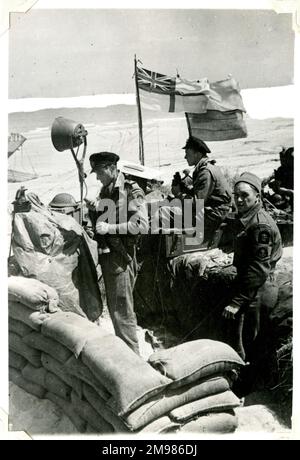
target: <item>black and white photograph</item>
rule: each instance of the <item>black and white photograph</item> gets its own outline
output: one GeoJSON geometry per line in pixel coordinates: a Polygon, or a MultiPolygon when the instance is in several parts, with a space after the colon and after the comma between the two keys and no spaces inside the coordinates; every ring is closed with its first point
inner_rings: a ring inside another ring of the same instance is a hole
{"type": "MultiPolygon", "coordinates": [[[[3,231],[1,261],[3,311],[1,319],[6,357],[4,391],[8,404],[4,438],[48,439],[111,439],[107,453],[120,454],[113,439],[138,439],[171,440],[161,453],[168,454],[177,450],[175,440],[228,439],[297,439],[296,374],[293,364],[295,319],[293,314],[294,244],[294,150],[297,115],[296,53],[299,30],[296,2],[254,2],[239,6],[214,6],[214,1],[139,5],[90,2],[38,2],[9,2],[7,31],[3,25],[1,49],[7,48],[7,101],[0,110],[7,123],[1,128],[8,154],[3,179],[3,231]]],[[[196,456],[196,451],[177,451],[196,456]]]]}

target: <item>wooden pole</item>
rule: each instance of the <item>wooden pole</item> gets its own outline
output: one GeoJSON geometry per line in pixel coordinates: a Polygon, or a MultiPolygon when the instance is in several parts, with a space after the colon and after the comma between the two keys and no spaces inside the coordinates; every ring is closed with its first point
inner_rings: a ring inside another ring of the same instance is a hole
{"type": "Polygon", "coordinates": [[[134,57],[134,71],[136,90],[136,97],[138,112],[138,117],[139,137],[139,160],[142,165],[145,165],[144,152],[143,134],[142,115],[141,111],[140,98],[138,84],[137,68],[137,64],[136,55],[134,57]]]}

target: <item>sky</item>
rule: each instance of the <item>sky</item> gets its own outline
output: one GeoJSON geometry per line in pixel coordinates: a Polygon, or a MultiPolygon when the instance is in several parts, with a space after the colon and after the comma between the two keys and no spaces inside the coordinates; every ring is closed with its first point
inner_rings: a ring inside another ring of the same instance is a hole
{"type": "Polygon", "coordinates": [[[134,93],[133,66],[134,53],[141,60],[145,68],[173,76],[178,72],[183,78],[192,79],[207,77],[211,81],[220,80],[231,74],[239,81],[241,88],[251,88],[290,85],[293,81],[294,37],[291,14],[279,14],[266,10],[197,10],[193,9],[153,10],[118,9],[112,10],[32,10],[24,14],[12,13],[9,37],[9,98],[72,97],[108,93],[134,93]]]}

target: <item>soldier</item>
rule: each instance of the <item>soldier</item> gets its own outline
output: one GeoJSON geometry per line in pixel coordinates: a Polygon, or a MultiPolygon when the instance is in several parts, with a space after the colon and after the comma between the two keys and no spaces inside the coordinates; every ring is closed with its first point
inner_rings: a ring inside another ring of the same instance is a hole
{"type": "Polygon", "coordinates": [[[224,220],[231,208],[231,194],[230,187],[225,177],[219,167],[215,165],[215,160],[209,160],[207,156],[210,150],[204,142],[196,137],[190,136],[186,142],[186,145],[182,148],[186,151],[185,158],[190,166],[195,166],[192,177],[193,181],[193,188],[188,187],[187,193],[192,195],[196,198],[204,200],[204,239],[208,242],[211,247],[214,243],[214,236],[216,231],[224,220]]]}
{"type": "Polygon", "coordinates": [[[76,202],[75,198],[70,194],[68,193],[60,193],[56,195],[55,195],[51,201],[48,205],[51,210],[65,214],[70,215],[76,219],[79,223],[79,213],[80,203],[76,202]]]}
{"type": "Polygon", "coordinates": [[[277,207],[280,209],[286,210],[290,207],[292,212],[293,208],[294,188],[294,149],[295,148],[291,147],[287,149],[283,148],[281,152],[279,153],[280,157],[280,166],[267,178],[263,179],[262,184],[262,189],[267,185],[273,190],[274,194],[272,195],[266,195],[269,200],[277,207]]]}
{"type": "Polygon", "coordinates": [[[87,202],[91,210],[96,211],[93,219],[95,228],[95,238],[98,242],[99,250],[99,260],[103,275],[107,299],[107,303],[116,334],[135,352],[139,355],[139,349],[136,328],[137,324],[133,301],[133,290],[137,272],[136,249],[136,241],[138,233],[147,233],[148,227],[148,216],[143,192],[136,182],[125,179],[123,174],[117,169],[118,155],[110,152],[101,152],[90,155],[90,161],[92,172],[96,172],[97,178],[103,185],[98,199],[95,203],[87,202]],[[111,212],[106,212],[107,206],[111,208],[111,212]]]}
{"type": "Polygon", "coordinates": [[[224,309],[223,316],[227,321],[230,333],[229,341],[243,359],[253,361],[253,344],[260,331],[262,316],[268,313],[263,309],[272,309],[277,301],[278,287],[274,278],[275,267],[282,254],[281,236],[278,227],[270,215],[262,208],[261,197],[261,180],[252,173],[246,172],[239,176],[235,182],[234,191],[234,199],[238,210],[234,246],[234,258],[233,263],[237,270],[237,275],[234,281],[232,294],[230,303],[224,309]]]}

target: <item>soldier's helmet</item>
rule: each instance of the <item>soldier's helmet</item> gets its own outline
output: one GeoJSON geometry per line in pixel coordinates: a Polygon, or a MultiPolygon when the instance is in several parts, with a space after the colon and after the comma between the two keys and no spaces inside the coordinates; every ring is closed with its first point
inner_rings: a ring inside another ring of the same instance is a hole
{"type": "Polygon", "coordinates": [[[79,203],[77,203],[75,199],[71,194],[67,193],[60,193],[56,195],[55,195],[49,204],[50,209],[54,211],[59,212],[66,214],[73,214],[78,209],[79,203]]]}

